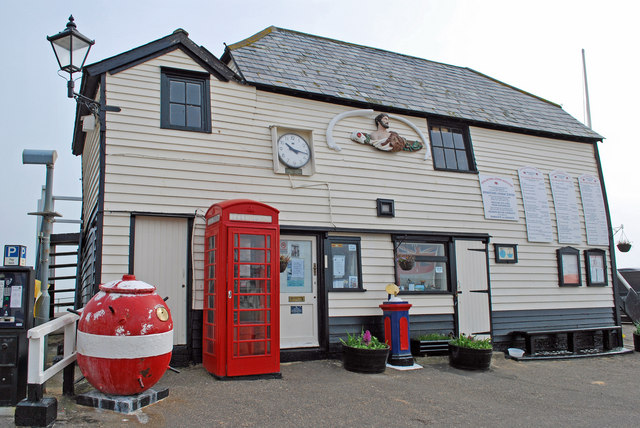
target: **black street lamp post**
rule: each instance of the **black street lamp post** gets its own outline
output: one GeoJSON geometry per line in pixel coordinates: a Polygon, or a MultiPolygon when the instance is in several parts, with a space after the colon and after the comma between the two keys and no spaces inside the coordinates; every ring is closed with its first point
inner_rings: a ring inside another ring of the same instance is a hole
{"type": "Polygon", "coordinates": [[[82,70],[91,47],[96,42],[81,34],[77,29],[73,16],[70,16],[65,30],[53,36],[47,36],[47,40],[51,43],[52,47],[61,71],[69,73],[68,88],[68,97],[73,98],[78,95],[74,91],[74,83],[73,74],[82,70]]]}

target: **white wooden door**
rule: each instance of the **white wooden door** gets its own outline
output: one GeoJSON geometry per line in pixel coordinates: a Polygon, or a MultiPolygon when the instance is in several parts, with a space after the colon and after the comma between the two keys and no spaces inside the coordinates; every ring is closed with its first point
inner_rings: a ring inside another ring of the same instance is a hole
{"type": "Polygon", "coordinates": [[[455,244],[457,283],[457,319],[460,334],[471,335],[476,335],[481,338],[488,337],[491,329],[490,322],[490,307],[487,268],[487,258],[486,245],[480,241],[468,241],[456,240],[455,244]]]}
{"type": "Polygon", "coordinates": [[[280,243],[280,254],[290,256],[290,261],[285,271],[280,274],[280,343],[281,349],[288,348],[315,347],[319,346],[318,335],[316,242],[315,237],[295,236],[281,236],[280,243]]]}
{"type": "Polygon", "coordinates": [[[187,341],[187,267],[188,220],[183,218],[135,216],[134,273],[137,279],[156,286],[156,291],[162,298],[169,297],[167,301],[174,325],[174,345],[184,345],[187,341]]]}

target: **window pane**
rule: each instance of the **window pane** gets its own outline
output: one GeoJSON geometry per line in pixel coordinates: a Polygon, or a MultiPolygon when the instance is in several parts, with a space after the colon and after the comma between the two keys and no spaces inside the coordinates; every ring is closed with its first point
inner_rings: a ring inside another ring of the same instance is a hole
{"type": "Polygon", "coordinates": [[[187,127],[195,127],[200,128],[202,123],[201,112],[201,107],[187,106],[187,127]]]}
{"type": "Polygon", "coordinates": [[[456,154],[458,167],[459,170],[463,170],[465,171],[469,170],[467,159],[466,152],[462,150],[456,150],[456,154]]]}
{"type": "Polygon", "coordinates": [[[397,269],[398,285],[401,291],[447,291],[447,281],[446,262],[436,261],[417,261],[411,270],[403,270],[398,267],[397,269]]]}
{"type": "Polygon", "coordinates": [[[240,251],[240,261],[243,262],[266,263],[265,256],[265,250],[254,250],[244,249],[240,251]]]}
{"type": "Polygon", "coordinates": [[[187,104],[199,106],[202,105],[201,90],[201,85],[192,83],[187,83],[186,88],[186,102],[187,104]]]}
{"type": "Polygon", "coordinates": [[[444,244],[438,243],[414,243],[410,242],[408,243],[404,243],[399,245],[397,249],[397,254],[411,254],[415,256],[420,256],[445,257],[445,248],[444,244]]]}
{"type": "Polygon", "coordinates": [[[442,140],[439,128],[431,128],[431,134],[430,132],[432,145],[436,147],[441,147],[442,145],[442,140]]]}
{"type": "Polygon", "coordinates": [[[453,135],[450,131],[449,129],[443,128],[442,136],[443,142],[443,146],[453,148],[454,146],[453,139],[453,135]]]}
{"type": "Polygon", "coordinates": [[[185,106],[178,104],[170,104],[170,124],[178,126],[185,126],[185,106]]]}
{"type": "Polygon", "coordinates": [[[265,235],[249,235],[241,234],[240,237],[240,247],[253,248],[265,248],[265,235]]]}
{"type": "Polygon", "coordinates": [[[180,81],[170,80],[170,102],[175,103],[185,103],[185,83],[180,81]]]}
{"type": "Polygon", "coordinates": [[[465,149],[464,141],[460,130],[455,130],[455,134],[454,132],[453,135],[454,145],[456,149],[465,149]]]}
{"type": "Polygon", "coordinates": [[[335,243],[331,243],[330,253],[332,268],[330,286],[335,289],[354,289],[362,287],[359,283],[358,258],[358,252],[357,250],[358,244],[354,243],[335,243]]]}
{"type": "Polygon", "coordinates": [[[444,151],[443,149],[438,147],[434,147],[433,150],[434,162],[434,166],[438,168],[445,168],[446,166],[444,156],[444,151]]]}
{"type": "Polygon", "coordinates": [[[451,169],[457,169],[457,165],[455,151],[454,149],[445,149],[446,168],[451,169]]]}

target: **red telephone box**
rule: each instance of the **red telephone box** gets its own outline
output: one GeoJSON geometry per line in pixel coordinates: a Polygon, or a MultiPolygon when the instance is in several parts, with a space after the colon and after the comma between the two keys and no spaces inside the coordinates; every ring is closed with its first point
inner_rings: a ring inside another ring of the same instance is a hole
{"type": "Polygon", "coordinates": [[[262,203],[250,200],[230,200],[212,205],[206,213],[205,248],[205,270],[203,325],[203,365],[211,373],[219,378],[252,375],[280,375],[279,274],[279,237],[278,210],[262,203]]]}

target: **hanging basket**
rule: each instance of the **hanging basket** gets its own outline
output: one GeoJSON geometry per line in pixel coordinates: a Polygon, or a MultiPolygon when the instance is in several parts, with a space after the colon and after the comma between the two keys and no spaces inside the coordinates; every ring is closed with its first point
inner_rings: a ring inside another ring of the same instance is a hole
{"type": "Polygon", "coordinates": [[[415,264],[415,262],[413,261],[399,261],[398,263],[401,269],[407,271],[412,270],[415,264]]]}
{"type": "Polygon", "coordinates": [[[618,228],[613,230],[615,231],[614,235],[620,232],[619,241],[618,239],[617,247],[619,251],[625,253],[631,250],[631,243],[626,236],[624,232],[624,225],[622,225],[618,228]]]}
{"type": "Polygon", "coordinates": [[[287,268],[290,261],[290,257],[285,255],[281,255],[280,258],[280,273],[284,273],[287,268]]]}
{"type": "Polygon", "coordinates": [[[630,242],[626,241],[619,241],[617,245],[618,250],[621,252],[625,253],[629,251],[630,251],[631,247],[632,246],[630,242]]]}
{"type": "Polygon", "coordinates": [[[404,255],[406,256],[399,257],[397,260],[398,266],[403,270],[407,271],[412,269],[415,265],[415,257],[411,255],[404,255]]]}

